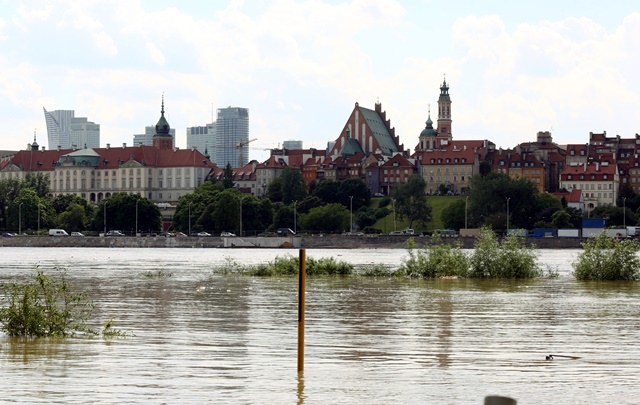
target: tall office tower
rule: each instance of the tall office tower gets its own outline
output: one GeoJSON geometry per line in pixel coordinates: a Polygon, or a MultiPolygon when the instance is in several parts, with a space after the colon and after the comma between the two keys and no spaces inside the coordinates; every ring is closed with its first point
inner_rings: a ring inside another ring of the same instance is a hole
{"type": "Polygon", "coordinates": [[[216,122],[210,123],[205,126],[187,127],[187,148],[194,148],[206,155],[212,156],[212,152],[215,148],[216,122]]]}
{"type": "MultiPolygon", "coordinates": [[[[155,134],[156,130],[155,126],[145,126],[145,133],[141,134],[134,134],[133,145],[136,146],[144,145],[153,146],[153,137],[155,134]]],[[[175,139],[175,129],[171,127],[170,132],[171,136],[175,139]]]]}
{"type": "Polygon", "coordinates": [[[303,141],[295,140],[288,140],[283,142],[283,149],[292,150],[299,150],[303,149],[303,141]]]}
{"type": "Polygon", "coordinates": [[[100,125],[89,121],[83,117],[77,117],[72,120],[70,127],[70,146],[83,149],[84,148],[100,148],[100,125]]]}
{"type": "Polygon", "coordinates": [[[44,114],[47,128],[49,149],[55,149],[59,148],[63,149],[76,148],[98,148],[100,145],[100,125],[90,121],[84,117],[75,117],[75,110],[62,110],[48,111],[43,107],[44,114]]]}
{"type": "Polygon", "coordinates": [[[220,167],[224,167],[228,164],[235,168],[244,166],[248,163],[249,151],[249,112],[247,108],[232,107],[217,109],[216,133],[214,155],[214,163],[220,167]]]}

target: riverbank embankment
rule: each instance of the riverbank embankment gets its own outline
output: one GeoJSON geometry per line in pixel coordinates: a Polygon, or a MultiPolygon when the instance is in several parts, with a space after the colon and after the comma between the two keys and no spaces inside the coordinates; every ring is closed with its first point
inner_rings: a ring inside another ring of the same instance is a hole
{"type": "MultiPolygon", "coordinates": [[[[166,237],[162,236],[150,237],[88,237],[17,236],[0,238],[0,247],[79,247],[130,248],[311,248],[336,248],[340,249],[351,248],[407,248],[410,236],[398,235],[301,235],[286,237],[166,237]]],[[[526,238],[526,244],[534,248],[543,249],[574,249],[581,248],[585,238],[526,238]]],[[[474,248],[475,238],[457,238],[443,239],[441,243],[460,243],[463,248],[474,248]]],[[[427,237],[413,236],[416,247],[421,247],[432,241],[427,237]]]]}

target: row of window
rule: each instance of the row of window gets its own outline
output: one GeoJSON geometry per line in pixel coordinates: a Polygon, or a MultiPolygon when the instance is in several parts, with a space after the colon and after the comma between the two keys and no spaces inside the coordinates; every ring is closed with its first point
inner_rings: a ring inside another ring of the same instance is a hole
{"type": "Polygon", "coordinates": [[[430,162],[432,164],[440,164],[445,163],[447,164],[452,163],[456,164],[457,163],[466,163],[466,158],[452,158],[454,159],[448,158],[443,159],[441,158],[436,159],[431,157],[430,162]]]}
{"type": "MultiPolygon", "coordinates": [[[[568,180],[572,180],[575,177],[577,178],[575,179],[583,180],[586,178],[587,178],[593,180],[597,179],[595,174],[587,175],[587,177],[583,174],[581,174],[578,176],[574,176],[570,174],[566,176],[568,180]]],[[[609,176],[607,174],[603,174],[603,180],[608,180],[609,176]]]]}
{"type": "MultiPolygon", "coordinates": [[[[116,177],[118,172],[117,170],[91,170],[90,174],[95,174],[96,177],[109,177],[111,171],[111,176],[116,177]]],[[[157,173],[161,176],[164,174],[171,177],[174,173],[177,176],[182,175],[182,168],[170,168],[166,169],[159,169],[157,173]]],[[[57,170],[53,171],[53,177],[64,176],[68,177],[72,174],[77,177],[79,170],[76,169],[72,170],[57,170]]],[[[120,169],[121,175],[136,175],[140,176],[142,172],[142,168],[130,168],[128,169],[120,169]]],[[[191,170],[186,167],[185,172],[188,178],[190,176],[191,170]]],[[[84,170],[80,170],[80,175],[85,177],[86,171],[84,170]]],[[[152,169],[148,169],[148,175],[152,176],[152,169]]],[[[50,174],[46,173],[44,174],[48,176],[50,174]]]]}
{"type": "Polygon", "coordinates": [[[570,188],[584,190],[612,190],[613,188],[613,184],[611,183],[606,184],[600,183],[597,184],[597,188],[595,187],[596,185],[592,183],[586,183],[582,184],[578,183],[572,183],[570,188]]]}

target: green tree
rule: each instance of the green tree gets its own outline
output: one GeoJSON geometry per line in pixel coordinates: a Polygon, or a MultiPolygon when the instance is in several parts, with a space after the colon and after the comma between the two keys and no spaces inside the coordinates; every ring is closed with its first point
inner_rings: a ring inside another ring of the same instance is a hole
{"type": "Polygon", "coordinates": [[[628,207],[625,212],[625,210],[621,207],[607,205],[605,206],[599,206],[595,208],[591,212],[591,217],[596,218],[606,218],[608,226],[621,226],[626,223],[626,224],[631,226],[636,224],[635,214],[628,207]]]}
{"type": "Polygon", "coordinates": [[[80,204],[72,203],[66,210],[58,216],[58,225],[69,232],[78,231],[82,231],[86,229],[88,221],[84,207],[80,204]]]}
{"type": "Polygon", "coordinates": [[[216,200],[213,206],[213,215],[214,229],[216,233],[224,231],[235,231],[238,235],[240,231],[240,211],[241,195],[236,189],[226,189],[218,194],[216,200]]]}
{"type": "Polygon", "coordinates": [[[536,214],[540,208],[537,198],[538,191],[536,186],[531,182],[525,179],[518,179],[514,180],[501,173],[490,173],[485,176],[472,176],[471,181],[471,188],[469,198],[469,222],[471,227],[478,227],[489,222],[489,217],[496,218],[498,213],[505,213],[504,217],[505,221],[497,229],[506,229],[506,221],[507,203],[509,210],[510,228],[520,228],[531,229],[536,221],[536,214]]]}
{"type": "Polygon", "coordinates": [[[282,184],[282,203],[289,204],[295,201],[301,201],[307,196],[305,185],[300,170],[288,167],[284,169],[280,177],[282,184]]]}
{"type": "Polygon", "coordinates": [[[616,240],[607,236],[604,231],[594,238],[590,238],[583,246],[583,250],[574,264],[575,276],[578,280],[624,280],[631,281],[640,279],[640,259],[637,254],[640,249],[640,245],[635,240],[616,240]]]}
{"type": "Polygon", "coordinates": [[[13,225],[17,225],[17,216],[14,220],[13,212],[9,208],[13,206],[13,203],[22,188],[22,183],[19,179],[12,178],[0,180],[0,207],[2,223],[2,228],[6,230],[13,230],[13,225]]]}
{"type": "Polygon", "coordinates": [[[350,179],[347,179],[338,183],[337,197],[338,201],[350,209],[353,202],[353,211],[358,211],[361,207],[365,207],[369,205],[371,197],[370,191],[365,182],[360,179],[354,178],[350,179]]]}
{"type": "Polygon", "coordinates": [[[269,199],[273,202],[283,202],[283,184],[282,179],[279,177],[273,180],[269,185],[267,189],[266,195],[268,199],[269,199]]]}
{"type": "Polygon", "coordinates": [[[191,227],[191,233],[202,231],[214,232],[212,212],[218,193],[224,190],[223,184],[211,182],[206,182],[196,188],[193,192],[180,197],[177,203],[173,221],[173,226],[175,230],[187,233],[191,227]]]}
{"type": "MultiPolygon", "coordinates": [[[[84,199],[78,196],[69,194],[55,196],[50,205],[52,211],[58,214],[55,221],[58,227],[71,231],[82,231],[88,228],[92,220],[96,214],[95,206],[90,204],[84,199]],[[78,207],[81,207],[83,213],[79,212],[78,207]]],[[[47,211],[47,215],[50,213],[47,211]]]]}
{"type": "Polygon", "coordinates": [[[332,233],[341,232],[349,229],[349,211],[341,204],[334,203],[311,209],[309,213],[301,215],[300,220],[301,228],[310,232],[328,232],[332,233]]]}
{"type": "Polygon", "coordinates": [[[102,200],[98,205],[95,216],[91,223],[91,229],[95,231],[112,230],[116,229],[132,235],[136,233],[136,204],[137,206],[138,231],[147,232],[157,232],[161,230],[161,215],[157,206],[149,200],[136,194],[120,193],[115,193],[110,198],[102,200]]]}
{"type": "Polygon", "coordinates": [[[567,211],[563,209],[564,210],[559,210],[553,213],[551,222],[554,227],[559,229],[572,227],[570,220],[571,219],[570,215],[567,211]]]}
{"type": "Polygon", "coordinates": [[[225,189],[229,189],[234,187],[233,175],[233,171],[231,167],[230,163],[227,163],[223,173],[223,180],[222,184],[225,189]]]}
{"type": "MultiPolygon", "coordinates": [[[[294,227],[294,212],[293,205],[276,204],[274,215],[272,230],[276,230],[278,228],[290,228],[292,229],[297,228],[297,220],[294,227]]],[[[298,219],[300,216],[298,212],[298,219]]]]}
{"type": "Polygon", "coordinates": [[[413,229],[413,223],[418,222],[424,224],[430,219],[431,209],[428,205],[425,194],[425,182],[421,175],[412,175],[405,184],[398,186],[394,193],[396,212],[401,219],[406,218],[409,222],[409,227],[413,229]]]}
{"type": "Polygon", "coordinates": [[[243,207],[242,211],[243,215],[243,227],[245,235],[254,235],[262,232],[268,228],[273,222],[273,209],[271,201],[267,199],[260,199],[250,195],[246,195],[243,199],[243,207]]]}
{"type": "Polygon", "coordinates": [[[25,232],[37,229],[38,219],[38,212],[39,208],[42,204],[41,199],[33,189],[29,188],[21,188],[16,197],[9,205],[7,213],[9,217],[9,228],[18,231],[25,232]]]}
{"type": "Polygon", "coordinates": [[[339,199],[339,186],[338,182],[331,180],[324,180],[317,184],[313,192],[313,196],[318,198],[325,204],[342,202],[339,199]]]}
{"type": "Polygon", "coordinates": [[[534,193],[536,199],[535,202],[535,216],[534,225],[537,227],[546,227],[551,226],[553,215],[556,212],[562,210],[562,204],[561,200],[549,193],[534,193]]]}
{"type": "Polygon", "coordinates": [[[465,227],[465,205],[466,203],[464,199],[458,199],[444,209],[441,214],[441,219],[445,228],[458,230],[465,227]]]}
{"type": "Polygon", "coordinates": [[[40,173],[36,174],[30,173],[25,177],[23,186],[34,190],[38,197],[42,198],[50,196],[49,177],[44,174],[40,173]]]}

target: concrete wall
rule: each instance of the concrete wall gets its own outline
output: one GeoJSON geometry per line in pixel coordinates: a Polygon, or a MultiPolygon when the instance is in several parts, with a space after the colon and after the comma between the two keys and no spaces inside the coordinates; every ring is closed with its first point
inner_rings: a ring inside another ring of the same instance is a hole
{"type": "MultiPolygon", "coordinates": [[[[340,249],[355,248],[394,248],[403,249],[408,247],[408,241],[411,237],[404,235],[365,235],[361,236],[333,235],[306,235],[291,237],[232,237],[228,238],[212,237],[100,237],[71,237],[31,236],[0,237],[0,247],[98,247],[183,248],[314,248],[336,248],[340,249]]],[[[581,248],[585,238],[527,238],[526,243],[533,247],[541,249],[572,249],[581,248]]],[[[460,243],[463,248],[473,248],[475,238],[444,238],[441,243],[460,243]]],[[[415,246],[419,248],[431,242],[429,237],[413,236],[415,246]]]]}

